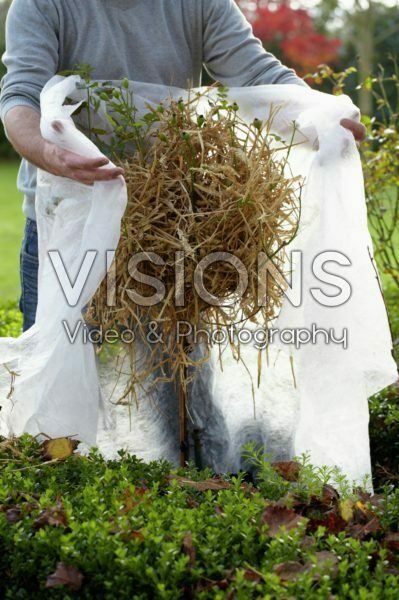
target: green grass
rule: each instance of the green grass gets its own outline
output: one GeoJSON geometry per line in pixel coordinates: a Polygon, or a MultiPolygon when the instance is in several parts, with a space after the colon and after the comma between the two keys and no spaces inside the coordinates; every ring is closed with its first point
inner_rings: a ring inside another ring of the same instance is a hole
{"type": "Polygon", "coordinates": [[[12,300],[16,300],[19,296],[19,254],[21,242],[23,234],[24,220],[24,216],[21,209],[22,199],[22,195],[17,191],[16,182],[18,167],[18,162],[2,162],[0,166],[0,261],[0,302],[2,303],[12,300]]]}

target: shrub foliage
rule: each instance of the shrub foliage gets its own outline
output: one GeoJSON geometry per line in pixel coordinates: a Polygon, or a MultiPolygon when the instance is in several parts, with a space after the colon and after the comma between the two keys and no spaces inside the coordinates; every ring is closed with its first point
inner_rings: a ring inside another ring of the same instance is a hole
{"type": "Polygon", "coordinates": [[[122,452],[119,461],[106,461],[94,450],[86,458],[75,453],[64,459],[55,459],[30,436],[16,440],[0,440],[0,595],[4,598],[106,598],[254,598],[397,598],[399,582],[398,556],[399,538],[397,527],[399,516],[398,492],[386,489],[383,495],[371,495],[358,489],[355,493],[341,481],[342,496],[330,485],[327,470],[312,469],[306,461],[271,464],[251,450],[247,450],[258,467],[258,483],[255,487],[241,477],[212,477],[208,471],[199,472],[192,468],[173,472],[166,462],[154,462],[148,465],[122,452]]]}

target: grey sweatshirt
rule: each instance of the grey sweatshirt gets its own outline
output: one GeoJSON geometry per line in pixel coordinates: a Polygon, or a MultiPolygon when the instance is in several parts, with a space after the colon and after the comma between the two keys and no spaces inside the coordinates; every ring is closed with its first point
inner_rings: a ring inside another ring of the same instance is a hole
{"type": "MultiPolygon", "coordinates": [[[[8,14],[6,26],[6,52],[2,59],[8,71],[1,82],[0,115],[3,122],[6,114],[13,106],[28,106],[40,112],[40,93],[45,84],[55,73],[89,63],[93,69],[92,78],[102,80],[119,80],[125,77],[132,80],[184,87],[200,85],[203,64],[212,77],[230,87],[280,83],[294,83],[306,85],[293,71],[285,67],[272,55],[264,50],[260,42],[253,36],[252,29],[233,0],[13,0],[8,14]]],[[[36,168],[23,159],[18,177],[18,187],[25,195],[23,210],[27,217],[35,219],[36,168]]]]}

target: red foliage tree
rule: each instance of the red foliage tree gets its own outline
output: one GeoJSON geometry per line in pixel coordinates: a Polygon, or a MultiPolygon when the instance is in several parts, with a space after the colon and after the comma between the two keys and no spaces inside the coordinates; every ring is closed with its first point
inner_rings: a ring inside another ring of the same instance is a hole
{"type": "Polygon", "coordinates": [[[330,64],[336,62],[341,42],[337,39],[331,39],[316,31],[310,14],[304,9],[295,9],[290,6],[288,1],[283,1],[277,5],[274,3],[258,4],[255,10],[246,10],[244,0],[236,0],[252,23],[254,33],[264,44],[266,48],[281,58],[284,63],[295,68],[300,75],[315,70],[318,65],[324,63],[330,64]]]}

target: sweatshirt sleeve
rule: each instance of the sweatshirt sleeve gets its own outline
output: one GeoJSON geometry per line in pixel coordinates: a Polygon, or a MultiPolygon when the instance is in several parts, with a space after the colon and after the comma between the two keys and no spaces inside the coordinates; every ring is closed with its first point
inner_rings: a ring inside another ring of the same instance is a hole
{"type": "Polygon", "coordinates": [[[51,0],[13,0],[8,13],[6,23],[6,51],[2,58],[7,71],[1,82],[0,105],[0,116],[3,121],[7,112],[15,106],[27,106],[40,111],[40,94],[45,84],[58,71],[59,53],[59,22],[57,9],[51,0]]]}
{"type": "Polygon", "coordinates": [[[203,0],[203,59],[205,68],[212,77],[230,87],[236,87],[266,84],[295,84],[308,87],[306,83],[296,75],[294,71],[282,65],[278,59],[264,49],[260,41],[253,35],[252,28],[236,4],[234,0],[203,0]]]}

